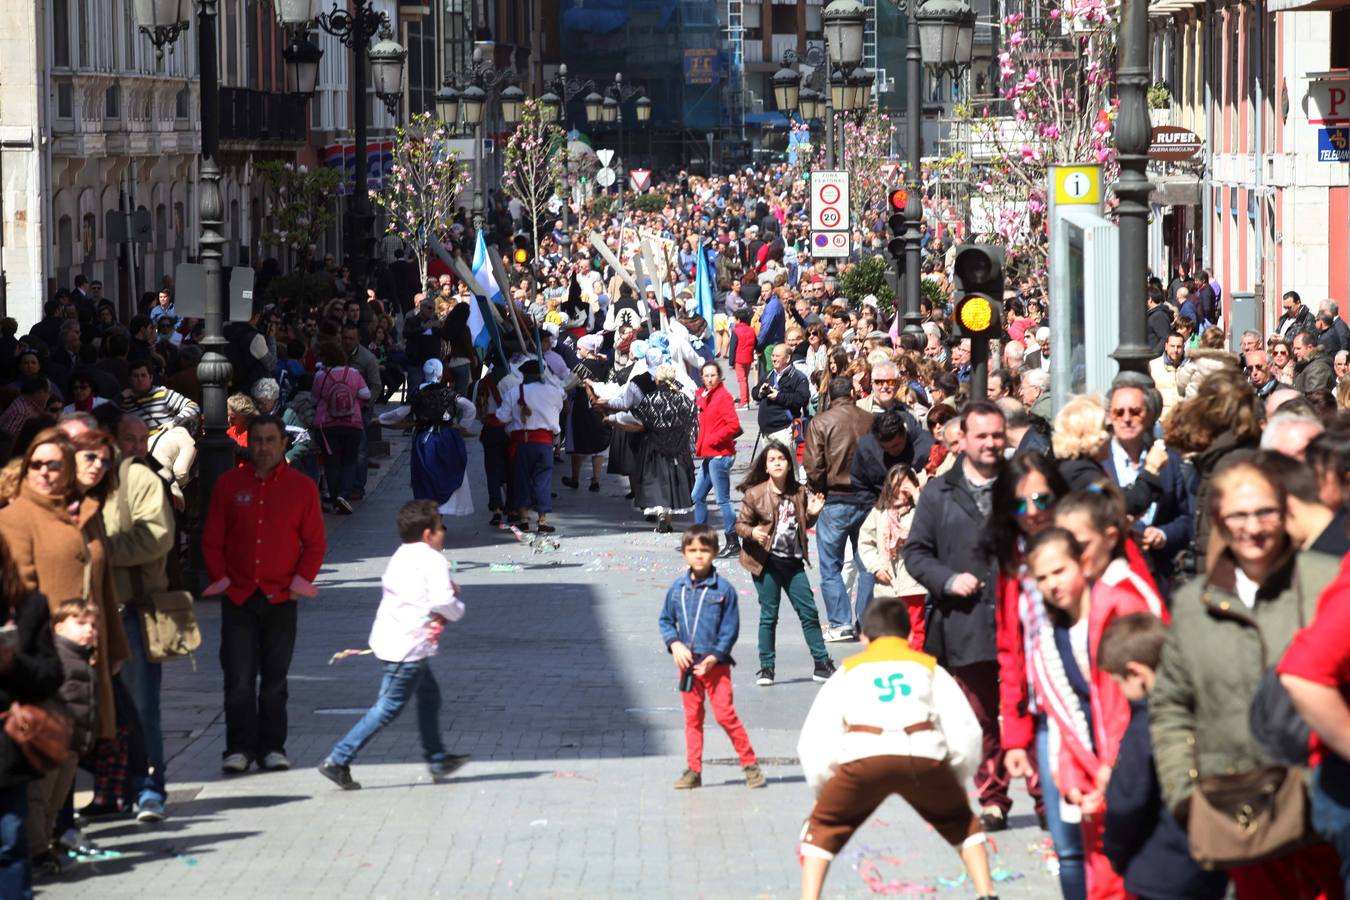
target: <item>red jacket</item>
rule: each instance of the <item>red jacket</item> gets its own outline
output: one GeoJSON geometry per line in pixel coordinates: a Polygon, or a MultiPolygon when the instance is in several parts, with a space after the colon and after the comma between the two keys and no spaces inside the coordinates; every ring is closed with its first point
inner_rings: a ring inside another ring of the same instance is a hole
{"type": "MultiPolygon", "coordinates": [[[[1026,653],[1026,625],[1021,608],[1022,599],[1020,582],[1015,578],[1000,571],[997,583],[996,618],[996,638],[999,675],[1001,742],[1003,749],[1032,749],[1034,742],[1034,722],[1030,710],[1034,703],[1029,694],[1026,653]]],[[[1158,593],[1145,561],[1132,540],[1127,540],[1126,545],[1127,567],[1114,567],[1104,579],[1111,586],[1131,594],[1141,602],[1140,611],[1149,611],[1170,623],[1170,614],[1158,599],[1158,593]]],[[[1123,710],[1123,720],[1109,756],[1114,759],[1114,749],[1129,720],[1130,712],[1127,702],[1123,710]]],[[[1100,748],[1102,735],[1099,730],[1098,739],[1100,748]]],[[[1094,717],[1099,707],[1094,705],[1094,717]]],[[[1095,649],[1096,639],[1091,644],[1095,649]]]]}
{"type": "Polygon", "coordinates": [[[316,578],[326,551],[325,529],[315,482],[283,462],[267,477],[259,480],[252,462],[222,474],[215,485],[201,543],[203,556],[212,583],[228,578],[225,594],[239,606],[260,589],[272,604],[291,601],[293,581],[298,577],[306,587],[316,578]]]}
{"type": "Polygon", "coordinates": [[[733,398],[724,385],[720,384],[710,392],[700,389],[696,395],[698,414],[698,432],[695,456],[702,457],[735,456],[735,439],[741,430],[733,398]]]}
{"type": "Polygon", "coordinates": [[[738,365],[751,365],[755,359],[757,335],[755,331],[749,324],[737,321],[734,328],[736,343],[736,350],[733,362],[738,365]]]}

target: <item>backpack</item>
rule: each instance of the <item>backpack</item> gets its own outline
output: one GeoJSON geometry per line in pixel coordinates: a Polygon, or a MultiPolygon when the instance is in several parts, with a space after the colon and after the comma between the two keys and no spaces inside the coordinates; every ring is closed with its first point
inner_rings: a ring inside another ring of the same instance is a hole
{"type": "Polygon", "coordinates": [[[356,394],[345,380],[337,380],[330,371],[327,385],[326,383],[325,398],[326,410],[329,418],[335,420],[349,420],[356,414],[356,394]]]}

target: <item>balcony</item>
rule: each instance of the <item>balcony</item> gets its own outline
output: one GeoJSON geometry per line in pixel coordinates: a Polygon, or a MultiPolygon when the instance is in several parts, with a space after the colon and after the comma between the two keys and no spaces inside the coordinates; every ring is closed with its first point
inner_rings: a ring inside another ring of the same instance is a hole
{"type": "Polygon", "coordinates": [[[306,140],[308,116],[303,98],[285,94],[222,86],[219,91],[220,107],[220,139],[225,142],[250,143],[285,142],[302,143],[306,140]]]}

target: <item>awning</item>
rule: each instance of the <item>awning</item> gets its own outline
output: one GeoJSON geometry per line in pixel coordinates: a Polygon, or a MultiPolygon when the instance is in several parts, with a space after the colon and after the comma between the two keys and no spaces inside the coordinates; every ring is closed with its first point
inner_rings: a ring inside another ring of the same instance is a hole
{"type": "Polygon", "coordinates": [[[1201,184],[1198,176],[1188,175],[1178,175],[1164,176],[1150,175],[1153,186],[1149,199],[1151,203],[1160,206],[1198,206],[1202,205],[1201,184]]]}
{"type": "Polygon", "coordinates": [[[1350,0],[1267,0],[1267,12],[1324,11],[1350,8],[1350,0]]]}
{"type": "Polygon", "coordinates": [[[1204,0],[1151,0],[1148,7],[1149,18],[1165,18],[1190,9],[1204,6],[1204,0]]]}

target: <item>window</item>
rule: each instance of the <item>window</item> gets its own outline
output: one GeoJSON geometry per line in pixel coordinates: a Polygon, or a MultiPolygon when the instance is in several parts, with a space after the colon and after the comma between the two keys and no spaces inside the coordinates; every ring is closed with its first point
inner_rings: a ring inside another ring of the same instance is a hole
{"type": "Polygon", "coordinates": [[[223,77],[222,84],[228,86],[239,86],[238,60],[239,22],[238,0],[227,0],[224,4],[225,18],[225,38],[222,49],[224,56],[223,77]]]}
{"type": "Polygon", "coordinates": [[[1350,9],[1344,9],[1331,10],[1330,17],[1330,69],[1350,68],[1350,9]]]}
{"type": "Polygon", "coordinates": [[[61,216],[58,222],[57,235],[57,264],[59,270],[68,270],[73,264],[73,222],[69,216],[61,216]]]}
{"type": "Polygon", "coordinates": [[[87,0],[74,0],[78,4],[79,26],[78,42],[79,58],[79,67],[84,68],[90,67],[90,28],[89,9],[87,0]]]}
{"type": "Polygon", "coordinates": [[[105,118],[110,119],[116,119],[120,117],[120,87],[115,84],[106,89],[105,94],[105,118]]]}
{"type": "Polygon", "coordinates": [[[70,22],[68,0],[52,0],[53,28],[53,63],[55,67],[68,68],[70,64],[70,22]]]}
{"type": "Polygon", "coordinates": [[[185,120],[189,118],[189,91],[187,87],[183,87],[175,96],[175,119],[185,120]]]}
{"type": "Polygon", "coordinates": [[[73,117],[73,86],[69,83],[62,83],[57,85],[57,117],[68,119],[73,117]]]}
{"type": "Polygon", "coordinates": [[[162,203],[157,205],[155,213],[155,248],[160,250],[168,248],[168,232],[167,207],[162,203]]]}

